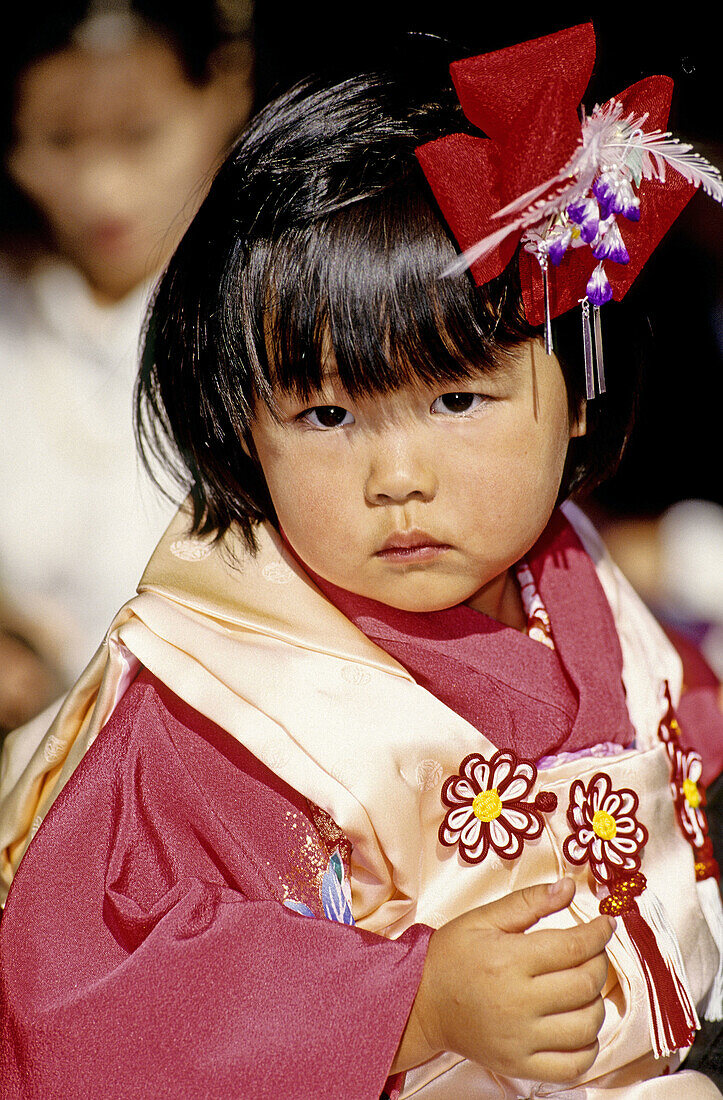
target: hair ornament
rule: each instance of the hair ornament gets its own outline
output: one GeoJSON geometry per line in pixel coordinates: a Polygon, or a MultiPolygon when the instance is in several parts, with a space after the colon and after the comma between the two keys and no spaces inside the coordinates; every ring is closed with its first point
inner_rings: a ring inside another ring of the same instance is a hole
{"type": "Polygon", "coordinates": [[[605,390],[600,308],[612,299],[620,300],[698,187],[723,204],[723,180],[718,169],[666,130],[673,84],[665,75],[645,78],[588,114],[580,103],[596,58],[593,24],[582,24],[545,37],[451,64],[451,75],[466,117],[485,135],[450,134],[418,147],[417,156],[441,210],[462,251],[442,274],[453,275],[468,269],[480,287],[501,273],[520,247],[519,263],[525,314],[530,324],[544,324],[547,354],[552,354],[552,319],[581,303],[588,399],[605,390]]]}

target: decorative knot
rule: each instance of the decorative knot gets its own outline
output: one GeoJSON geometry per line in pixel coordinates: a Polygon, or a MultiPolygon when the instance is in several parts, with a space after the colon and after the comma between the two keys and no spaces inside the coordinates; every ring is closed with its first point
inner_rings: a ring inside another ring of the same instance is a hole
{"type": "Polygon", "coordinates": [[[499,796],[497,789],[494,788],[483,791],[477,794],[472,803],[472,809],[475,816],[481,821],[487,823],[499,817],[503,809],[503,804],[499,796]]]}
{"type": "Polygon", "coordinates": [[[720,869],[714,855],[712,843],[709,837],[706,837],[703,845],[695,849],[695,872],[697,881],[702,881],[708,878],[713,878],[720,881],[720,869]]]}
{"type": "Polygon", "coordinates": [[[617,826],[614,817],[610,814],[603,810],[599,809],[594,814],[592,821],[592,826],[593,830],[597,836],[604,840],[611,840],[617,835],[617,826]]]}
{"type": "Polygon", "coordinates": [[[685,778],[682,783],[683,793],[685,798],[689,805],[695,809],[700,806],[702,799],[701,793],[696,782],[690,778],[685,778]]]}
{"type": "Polygon", "coordinates": [[[536,808],[542,812],[548,813],[555,810],[558,802],[557,795],[550,791],[542,791],[537,794],[534,804],[536,808]]]}
{"type": "Polygon", "coordinates": [[[609,895],[600,902],[599,908],[600,912],[607,915],[616,916],[629,912],[637,908],[635,898],[641,895],[645,889],[647,884],[646,877],[640,872],[636,872],[628,877],[612,884],[609,895]]]}

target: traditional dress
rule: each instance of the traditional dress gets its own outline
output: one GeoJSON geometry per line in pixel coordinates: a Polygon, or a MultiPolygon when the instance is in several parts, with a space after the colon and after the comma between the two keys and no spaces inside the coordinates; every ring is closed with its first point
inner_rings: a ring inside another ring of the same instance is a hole
{"type": "Polygon", "coordinates": [[[324,585],[326,597],[270,528],[261,530],[259,555],[249,557],[231,535],[218,544],[186,537],[187,517],[181,513],[162,540],[134,600],[120,612],[103,646],[30,760],[23,740],[9,743],[2,786],[2,876],[8,883],[33,833],[38,832],[17,875],[0,932],[3,1009],[2,1065],[12,1096],[61,1093],[96,1096],[101,1072],[104,1094],[333,1097],[373,1100],[381,1091],[416,990],[430,927],[523,886],[571,874],[578,884],[572,906],[540,923],[564,928],[618,905],[599,1057],[575,1089],[500,1077],[451,1053],[407,1073],[401,1094],[443,1099],[555,1096],[585,1099],[720,1096],[708,1078],[682,1070],[672,1031],[695,1029],[695,1011],[709,1007],[720,959],[713,921],[702,912],[695,865],[705,839],[696,797],[700,772],[676,730],[682,666],[674,650],[610,562],[580,513],[556,517],[526,563],[551,623],[552,648],[465,608],[410,618],[324,585]]]}

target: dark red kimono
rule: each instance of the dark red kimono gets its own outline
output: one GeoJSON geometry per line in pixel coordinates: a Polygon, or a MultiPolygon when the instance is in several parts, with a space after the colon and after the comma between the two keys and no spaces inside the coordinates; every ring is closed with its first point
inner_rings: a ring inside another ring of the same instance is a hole
{"type": "Polygon", "coordinates": [[[2,1099],[29,1098],[240,1098],[377,1100],[382,1092],[420,980],[430,929],[414,925],[396,942],[323,917],[318,883],[342,837],[330,821],[269,771],[230,736],[186,706],[146,672],[130,688],[45,821],[19,869],[0,931],[2,987],[2,1099]],[[298,915],[282,903],[291,899],[311,909],[321,920],[298,915]]]}

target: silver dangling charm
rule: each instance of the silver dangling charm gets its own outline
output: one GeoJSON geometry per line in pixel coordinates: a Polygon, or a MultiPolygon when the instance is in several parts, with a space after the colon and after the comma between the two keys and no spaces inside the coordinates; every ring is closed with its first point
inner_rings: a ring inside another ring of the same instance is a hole
{"type": "Polygon", "coordinates": [[[593,343],[590,319],[590,303],[587,297],[580,299],[582,319],[582,329],[586,388],[586,394],[587,400],[592,400],[595,396],[595,385],[593,369],[593,343]]]}
{"type": "Polygon", "coordinates": [[[602,338],[600,310],[600,306],[595,306],[593,310],[593,316],[595,347],[596,366],[597,384],[598,393],[602,394],[606,392],[602,338]]]}
{"type": "Polygon", "coordinates": [[[548,269],[549,263],[546,253],[538,253],[538,259],[542,275],[545,312],[545,351],[548,356],[553,355],[553,345],[551,321],[548,269]]]}

